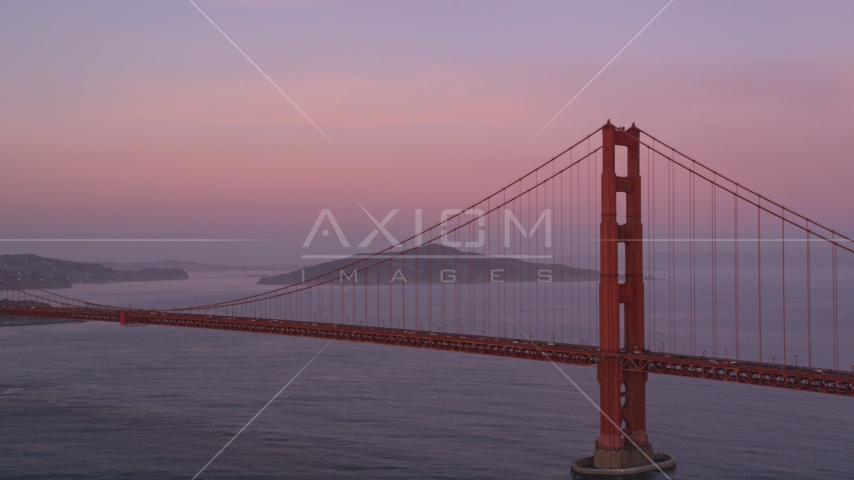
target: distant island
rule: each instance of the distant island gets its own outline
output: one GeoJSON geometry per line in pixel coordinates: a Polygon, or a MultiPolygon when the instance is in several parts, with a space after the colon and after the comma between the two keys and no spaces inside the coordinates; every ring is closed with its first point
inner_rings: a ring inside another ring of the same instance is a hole
{"type": "Polygon", "coordinates": [[[154,268],[161,269],[180,269],[186,272],[228,272],[276,270],[279,268],[267,266],[233,266],[201,263],[190,261],[181,261],[174,259],[151,262],[133,262],[129,263],[111,262],[102,262],[99,264],[112,269],[122,271],[130,271],[154,268]]]}
{"type": "Polygon", "coordinates": [[[565,282],[598,280],[599,274],[595,270],[571,267],[560,263],[551,263],[547,261],[531,262],[519,259],[485,255],[463,251],[442,245],[432,244],[420,247],[405,255],[391,259],[378,266],[370,267],[382,259],[372,258],[348,267],[347,266],[365,257],[355,256],[326,262],[287,273],[262,278],[256,283],[264,285],[291,285],[320,276],[311,283],[333,280],[349,283],[389,283],[393,281],[428,283],[457,283],[520,282],[565,282]]]}
{"type": "Polygon", "coordinates": [[[77,262],[43,257],[31,254],[21,254],[17,255],[0,255],[0,272],[21,281],[17,282],[7,277],[0,277],[0,281],[15,288],[28,288],[25,284],[40,288],[56,289],[61,288],[71,288],[73,283],[108,283],[138,281],[179,280],[189,279],[187,272],[177,268],[146,268],[136,271],[120,271],[98,264],[77,262]]]}

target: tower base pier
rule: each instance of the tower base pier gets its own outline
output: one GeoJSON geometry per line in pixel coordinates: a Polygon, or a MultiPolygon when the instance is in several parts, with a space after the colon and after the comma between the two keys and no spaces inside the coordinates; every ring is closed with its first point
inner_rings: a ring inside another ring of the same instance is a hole
{"type": "Polygon", "coordinates": [[[598,441],[596,442],[593,456],[577,459],[571,465],[572,472],[577,475],[589,477],[625,477],[660,470],[667,470],[675,468],[676,462],[673,456],[660,452],[653,452],[651,445],[641,445],[639,449],[632,445],[627,443],[626,448],[618,450],[608,450],[599,448],[598,441]],[[650,464],[649,458],[655,462],[650,464]]]}

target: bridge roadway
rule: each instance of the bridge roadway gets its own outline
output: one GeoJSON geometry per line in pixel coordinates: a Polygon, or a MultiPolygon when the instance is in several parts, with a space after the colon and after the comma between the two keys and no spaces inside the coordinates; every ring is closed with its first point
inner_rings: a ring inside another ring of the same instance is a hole
{"type": "MultiPolygon", "coordinates": [[[[0,316],[107,322],[196,328],[274,334],[412,347],[579,365],[595,366],[603,356],[595,346],[578,345],[426,331],[286,320],[278,321],[222,316],[216,316],[159,311],[79,308],[0,307],[0,316]]],[[[668,354],[645,351],[617,353],[622,370],[733,382],[854,397],[854,372],[839,371],[715,358],[668,354]]]]}

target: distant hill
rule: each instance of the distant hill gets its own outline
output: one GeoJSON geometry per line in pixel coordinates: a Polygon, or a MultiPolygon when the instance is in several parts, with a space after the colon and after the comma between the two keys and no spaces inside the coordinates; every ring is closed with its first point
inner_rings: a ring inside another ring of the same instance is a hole
{"type": "MultiPolygon", "coordinates": [[[[323,274],[316,282],[332,279],[347,282],[389,283],[396,276],[399,281],[401,274],[407,282],[438,283],[442,281],[440,275],[442,270],[452,270],[456,281],[460,283],[484,283],[492,281],[493,271],[497,275],[494,279],[506,282],[535,281],[546,279],[545,275],[550,275],[553,282],[586,281],[599,280],[598,271],[545,262],[530,262],[519,259],[497,257],[465,252],[446,246],[432,244],[420,247],[403,257],[397,257],[382,264],[378,267],[366,268],[379,260],[373,257],[365,263],[343,268],[362,257],[351,257],[322,263],[279,275],[263,277],[256,283],[266,285],[285,285],[298,283],[302,280],[304,271],[305,279],[310,279],[323,274]],[[359,270],[356,276],[351,275],[354,269],[359,270]]],[[[450,278],[446,271],[445,280],[450,278]]]]}
{"type": "Polygon", "coordinates": [[[116,270],[124,271],[133,270],[138,270],[150,268],[159,268],[180,269],[189,272],[217,272],[240,271],[248,271],[269,270],[273,267],[257,266],[231,266],[212,264],[200,263],[189,261],[181,261],[172,259],[163,261],[151,262],[121,263],[117,262],[101,262],[101,265],[116,270]]]}
{"type": "MultiPolygon", "coordinates": [[[[71,288],[73,283],[108,283],[135,281],[180,280],[189,278],[187,272],[181,269],[173,268],[146,268],[136,271],[120,271],[97,264],[85,263],[42,257],[30,253],[20,255],[0,255],[0,272],[13,277],[33,286],[41,288],[71,288]]],[[[0,276],[1,281],[17,288],[25,288],[25,286],[12,281],[5,277],[0,276]]]]}

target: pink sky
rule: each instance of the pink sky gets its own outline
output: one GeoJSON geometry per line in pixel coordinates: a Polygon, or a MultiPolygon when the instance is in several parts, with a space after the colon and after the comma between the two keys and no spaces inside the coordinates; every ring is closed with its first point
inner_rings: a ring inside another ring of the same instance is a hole
{"type": "Polygon", "coordinates": [[[696,2],[677,0],[529,148],[522,148],[666,2],[370,2],[366,4],[198,0],[199,4],[349,156],[347,160],[285,100],[187,1],[147,3],[6,1],[0,4],[0,36],[6,47],[0,53],[0,204],[4,238],[272,238],[284,241],[261,245],[121,245],[2,243],[0,253],[32,252],[82,260],[153,260],[169,258],[230,263],[286,263],[299,256],[295,253],[322,208],[330,208],[370,231],[356,200],[379,215],[400,207],[407,230],[414,207],[434,211],[466,205],[509,182],[610,119],[619,125],[634,122],[709,165],[793,209],[853,235],[854,163],[847,141],[854,129],[854,6],[846,2],[696,2]]]}

